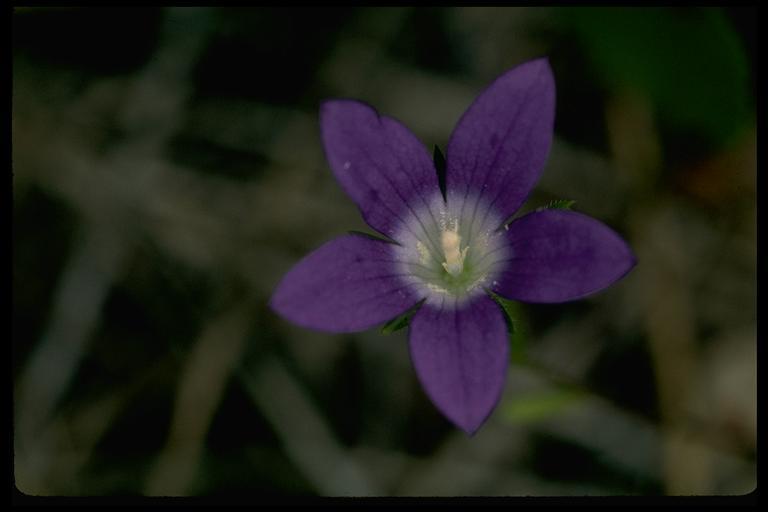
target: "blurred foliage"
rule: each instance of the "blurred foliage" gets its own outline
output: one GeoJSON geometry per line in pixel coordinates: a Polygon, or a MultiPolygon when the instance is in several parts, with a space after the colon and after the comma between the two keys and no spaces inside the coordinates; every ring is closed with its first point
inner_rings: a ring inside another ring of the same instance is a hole
{"type": "Polygon", "coordinates": [[[672,130],[692,132],[719,146],[733,141],[752,119],[752,108],[749,63],[742,44],[732,25],[719,8],[626,8],[563,8],[559,15],[565,26],[574,32],[601,81],[611,89],[638,88],[651,97],[662,123],[668,124],[672,130]]]}
{"type": "Polygon", "coordinates": [[[438,184],[444,199],[446,196],[446,163],[445,158],[439,146],[435,145],[433,152],[433,160],[437,174],[438,178],[438,184]]]}
{"type": "MultiPolygon", "coordinates": [[[[216,31],[195,69],[194,75],[196,95],[200,98],[217,97],[256,99],[270,103],[292,105],[301,104],[309,83],[323,61],[323,57],[332,47],[342,28],[355,12],[354,8],[321,7],[294,9],[268,7],[259,9],[247,8],[218,9],[214,14],[216,31]]],[[[305,104],[314,108],[314,102],[305,104]]]]}

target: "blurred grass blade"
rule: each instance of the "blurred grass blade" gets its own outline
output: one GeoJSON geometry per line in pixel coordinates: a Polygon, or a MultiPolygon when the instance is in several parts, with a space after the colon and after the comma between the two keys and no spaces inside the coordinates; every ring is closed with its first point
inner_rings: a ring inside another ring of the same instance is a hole
{"type": "Polygon", "coordinates": [[[517,397],[503,406],[502,410],[503,418],[510,422],[525,423],[542,420],[560,413],[566,408],[573,405],[585,397],[583,393],[572,389],[562,388],[560,389],[548,390],[517,397]]]}

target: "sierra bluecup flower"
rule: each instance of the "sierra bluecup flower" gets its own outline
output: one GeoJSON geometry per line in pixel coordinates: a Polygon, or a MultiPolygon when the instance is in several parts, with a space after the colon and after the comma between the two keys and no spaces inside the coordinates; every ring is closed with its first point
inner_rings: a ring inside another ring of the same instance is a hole
{"type": "Polygon", "coordinates": [[[332,100],[322,103],[320,115],[322,138],[329,164],[340,184],[357,204],[366,222],[392,242],[353,233],[331,240],[304,258],[285,275],[270,301],[273,309],[287,319],[304,327],[333,332],[361,331],[390,320],[423,302],[410,321],[409,343],[412,361],[425,392],[444,415],[469,434],[477,430],[497,404],[504,385],[509,358],[508,333],[504,315],[489,293],[520,301],[545,303],[569,301],[599,291],[625,275],[636,262],[627,244],[612,230],[593,218],[568,210],[543,209],[503,224],[520,207],[539,178],[547,158],[553,133],[555,98],[554,80],[546,58],[525,63],[501,75],[469,107],[452,133],[446,151],[445,198],[441,192],[434,164],[425,148],[404,125],[355,100],[332,100]]]}

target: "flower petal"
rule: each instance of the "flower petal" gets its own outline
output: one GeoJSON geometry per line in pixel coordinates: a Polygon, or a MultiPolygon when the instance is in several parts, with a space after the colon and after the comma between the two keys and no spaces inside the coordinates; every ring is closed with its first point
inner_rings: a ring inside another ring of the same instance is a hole
{"type": "MultiPolygon", "coordinates": [[[[429,200],[440,193],[434,164],[425,148],[413,134],[399,122],[391,118],[379,115],[375,109],[361,102],[352,100],[329,100],[321,105],[320,119],[323,142],[329,164],[341,186],[357,204],[368,225],[393,239],[410,214],[423,217],[430,212],[429,200]]],[[[424,224],[432,220],[424,218],[424,224]]]]}
{"type": "Polygon", "coordinates": [[[429,303],[424,304],[412,320],[409,336],[411,357],[422,386],[436,407],[452,422],[470,434],[474,433],[487,418],[497,403],[504,386],[508,362],[508,330],[501,310],[488,296],[482,295],[471,302],[457,306],[449,297],[441,308],[429,303]]]}
{"type": "Polygon", "coordinates": [[[493,287],[494,291],[505,297],[526,302],[554,303],[577,299],[605,288],[625,275],[636,263],[636,259],[628,245],[618,234],[596,219],[576,212],[564,210],[544,210],[531,213],[513,221],[506,232],[511,254],[504,263],[504,268],[493,287]]]}
{"type": "Polygon", "coordinates": [[[331,332],[351,332],[360,331],[389,320],[409,309],[420,299],[406,282],[400,279],[391,250],[392,244],[362,235],[349,234],[330,241],[311,253],[293,267],[279,284],[270,301],[272,309],[288,320],[301,326],[331,332]]]}
{"type": "MultiPolygon", "coordinates": [[[[471,216],[482,215],[492,209],[506,219],[518,209],[540,177],[549,152],[553,132],[555,103],[555,82],[547,59],[538,59],[520,65],[502,75],[480,94],[464,114],[455,128],[448,143],[446,177],[448,201],[464,201],[469,196],[484,197],[483,206],[471,216]]],[[[464,207],[477,209],[477,200],[464,207]]]]}

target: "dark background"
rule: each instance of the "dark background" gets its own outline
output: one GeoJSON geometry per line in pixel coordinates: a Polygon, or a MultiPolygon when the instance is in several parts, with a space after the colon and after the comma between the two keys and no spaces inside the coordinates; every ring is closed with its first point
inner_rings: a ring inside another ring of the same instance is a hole
{"type": "Polygon", "coordinates": [[[199,494],[298,495],[509,495],[744,494],[756,486],[756,157],[755,136],[756,8],[400,8],[174,9],[19,8],[14,10],[12,75],[14,476],[18,490],[31,495],[199,494]],[[472,439],[453,427],[435,410],[418,385],[407,352],[406,331],[332,335],[303,330],[278,318],[265,306],[280,277],[305,254],[329,239],[353,229],[370,231],[333,179],[323,156],[317,120],[318,103],[328,97],[355,97],[404,122],[427,146],[443,148],[460,114],[492,79],[520,62],[548,55],[557,83],[556,135],[544,176],[523,211],[557,198],[576,199],[575,209],[603,220],[628,239],[640,263],[622,282],[586,300],[558,305],[519,305],[506,392],[489,421],[472,439]]]}

